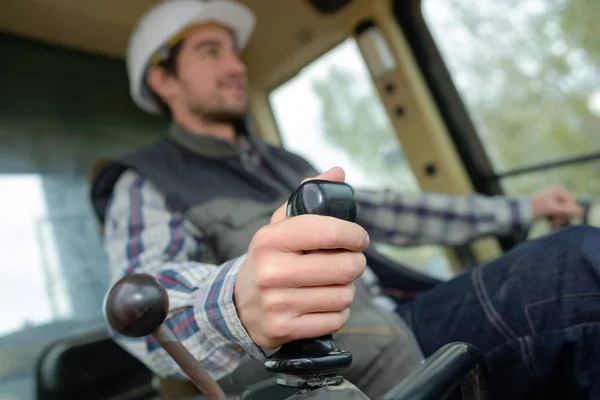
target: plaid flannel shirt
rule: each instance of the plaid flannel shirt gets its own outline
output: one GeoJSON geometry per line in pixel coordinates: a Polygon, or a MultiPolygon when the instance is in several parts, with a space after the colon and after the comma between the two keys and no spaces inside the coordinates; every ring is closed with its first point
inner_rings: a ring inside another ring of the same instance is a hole
{"type": "MultiPolygon", "coordinates": [[[[229,260],[220,266],[192,261],[190,255],[202,252],[206,240],[182,215],[169,209],[162,194],[151,182],[129,170],[119,179],[109,206],[105,227],[105,246],[109,259],[112,282],[129,273],[147,273],[156,277],[166,287],[170,300],[170,311],[166,323],[193,355],[216,380],[229,374],[250,357],[264,359],[266,353],[252,341],[239,319],[232,299],[234,282],[245,256],[229,260]]],[[[478,195],[459,196],[431,193],[397,193],[390,191],[373,192],[356,189],[360,223],[374,239],[403,246],[426,244],[454,245],[491,234],[503,234],[528,226],[533,220],[530,200],[478,195]]],[[[183,377],[181,370],[152,337],[132,339],[113,334],[113,338],[161,377],[183,377]]],[[[381,300],[380,287],[373,272],[367,269],[357,283],[369,285],[375,300],[381,300]]]]}

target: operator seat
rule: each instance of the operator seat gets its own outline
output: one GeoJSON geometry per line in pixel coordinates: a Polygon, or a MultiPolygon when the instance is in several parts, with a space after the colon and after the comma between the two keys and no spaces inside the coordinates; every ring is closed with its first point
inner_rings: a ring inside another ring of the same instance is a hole
{"type": "Polygon", "coordinates": [[[144,400],[156,397],[157,393],[152,384],[153,374],[147,367],[115,343],[108,335],[105,330],[59,340],[46,347],[38,359],[35,369],[36,383],[36,399],[41,400],[97,400],[111,398],[118,398],[124,400],[144,400]]]}

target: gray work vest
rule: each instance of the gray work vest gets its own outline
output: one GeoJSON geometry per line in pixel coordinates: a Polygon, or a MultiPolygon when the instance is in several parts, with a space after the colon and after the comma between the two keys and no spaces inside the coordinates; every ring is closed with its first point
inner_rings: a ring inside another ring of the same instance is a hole
{"type": "MultiPolygon", "coordinates": [[[[123,172],[131,168],[148,179],[163,192],[172,208],[182,213],[206,238],[207,248],[195,261],[218,264],[245,253],[253,236],[259,228],[269,223],[272,213],[283,204],[304,178],[317,175],[315,169],[304,159],[281,148],[267,145],[261,142],[241,124],[239,131],[246,141],[256,148],[274,176],[274,180],[270,179],[257,167],[244,161],[240,150],[229,143],[216,137],[194,135],[173,124],[168,136],[140,150],[109,162],[97,174],[92,184],[91,200],[98,219],[104,224],[106,208],[116,183],[123,172]]],[[[422,360],[422,356],[411,332],[399,317],[377,307],[363,287],[357,284],[356,296],[351,308],[351,317],[346,326],[334,336],[336,344],[353,355],[353,363],[343,374],[370,397],[377,398],[396,384],[422,360]]],[[[251,360],[220,382],[225,388],[245,386],[250,382],[272,377],[258,360],[251,360]]]]}

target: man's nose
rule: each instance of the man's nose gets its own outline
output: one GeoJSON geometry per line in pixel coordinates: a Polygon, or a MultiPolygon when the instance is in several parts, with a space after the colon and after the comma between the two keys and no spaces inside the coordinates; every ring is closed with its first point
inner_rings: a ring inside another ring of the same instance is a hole
{"type": "Polygon", "coordinates": [[[245,74],[246,72],[246,67],[245,63],[241,60],[240,56],[236,54],[231,54],[228,58],[227,62],[230,72],[236,74],[245,74]]]}

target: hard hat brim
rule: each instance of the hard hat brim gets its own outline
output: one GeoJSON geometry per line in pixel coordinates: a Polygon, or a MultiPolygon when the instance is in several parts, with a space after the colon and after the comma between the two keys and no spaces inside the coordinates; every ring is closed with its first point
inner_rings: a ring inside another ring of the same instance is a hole
{"type": "MultiPolygon", "coordinates": [[[[217,0],[201,2],[197,0],[188,3],[189,7],[180,9],[184,12],[174,29],[152,48],[144,48],[146,54],[143,54],[143,65],[128,65],[130,84],[131,95],[134,101],[140,108],[148,113],[156,115],[163,112],[151,94],[146,82],[146,73],[151,64],[150,60],[154,53],[181,32],[193,26],[214,23],[221,25],[231,31],[235,37],[236,43],[241,51],[245,48],[253,32],[255,24],[255,17],[250,9],[236,1],[228,0],[217,0]],[[136,73],[131,73],[133,69],[137,69],[136,73]]],[[[128,53],[128,64],[131,62],[131,55],[128,53]]],[[[132,43],[127,53],[131,52],[132,43]]],[[[169,6],[168,1],[165,7],[169,6]]]]}

